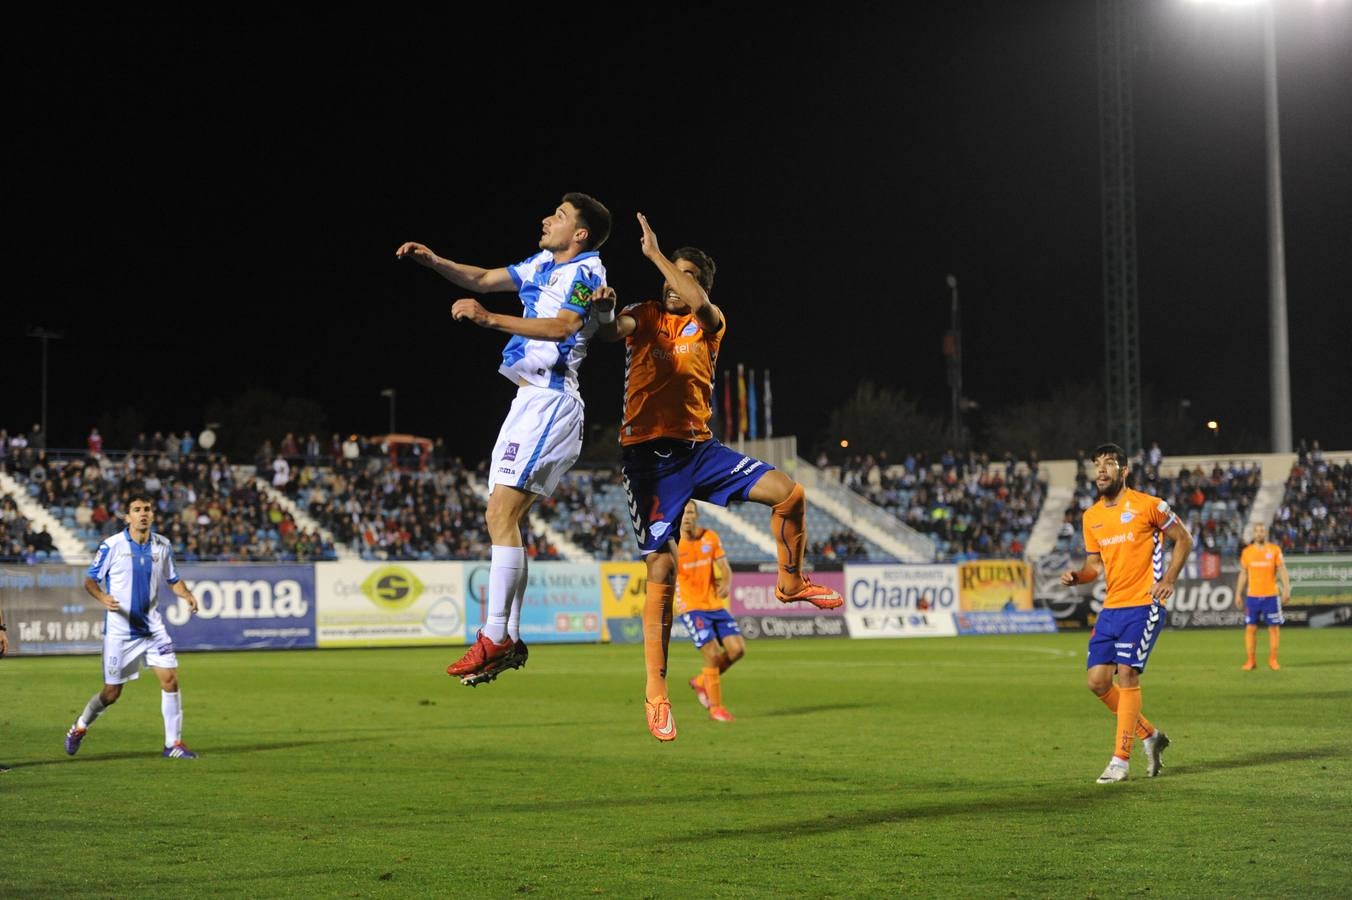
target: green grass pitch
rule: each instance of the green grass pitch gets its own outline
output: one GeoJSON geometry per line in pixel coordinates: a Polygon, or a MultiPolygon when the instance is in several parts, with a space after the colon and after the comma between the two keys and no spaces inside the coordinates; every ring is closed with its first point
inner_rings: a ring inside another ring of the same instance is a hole
{"type": "Polygon", "coordinates": [[[641,650],[638,646],[535,646],[528,668],[471,691],[442,673],[463,648],[185,654],[180,659],[187,743],[202,754],[198,761],[162,760],[158,688],[150,674],[131,684],[71,759],[62,750],[63,733],[99,683],[95,657],[0,659],[0,760],[14,767],[0,778],[0,896],[507,896],[732,897],[760,896],[1199,897],[1347,896],[1352,890],[1352,630],[1286,630],[1282,672],[1243,672],[1239,632],[1168,632],[1143,680],[1145,713],[1173,737],[1161,778],[1145,779],[1138,743],[1131,782],[1094,785],[1112,750],[1112,718],[1083,685],[1083,634],[922,640],[754,642],[723,683],[735,724],[709,722],[684,683],[700,665],[692,646],[673,643],[673,687],[679,740],[662,746],[644,728],[641,650]]]}

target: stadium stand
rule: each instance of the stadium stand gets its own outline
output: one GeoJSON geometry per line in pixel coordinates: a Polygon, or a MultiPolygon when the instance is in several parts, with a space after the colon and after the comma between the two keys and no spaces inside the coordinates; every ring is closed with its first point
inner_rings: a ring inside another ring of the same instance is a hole
{"type": "Polygon", "coordinates": [[[1286,483],[1282,499],[1274,513],[1271,528],[1271,538],[1287,551],[1305,553],[1352,551],[1352,457],[1326,459],[1318,441],[1314,441],[1309,449],[1301,447],[1286,483]]]}

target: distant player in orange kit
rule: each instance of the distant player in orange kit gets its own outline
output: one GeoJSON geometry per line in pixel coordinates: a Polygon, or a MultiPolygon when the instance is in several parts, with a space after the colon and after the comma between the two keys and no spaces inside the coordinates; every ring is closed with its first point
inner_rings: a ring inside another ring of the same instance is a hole
{"type": "Polygon", "coordinates": [[[730,723],[734,718],[722,703],[721,674],[745,655],[745,643],[735,619],[726,608],[732,574],[717,532],[699,526],[697,503],[692,500],[687,505],[682,518],[678,556],[677,587],[675,599],[676,610],[696,647],[703,654],[704,664],[700,675],[690,681],[702,705],[709,709],[711,719],[730,723]]]}
{"type": "Polygon", "coordinates": [[[1289,577],[1280,545],[1267,542],[1267,525],[1260,523],[1253,525],[1253,542],[1242,551],[1240,559],[1240,570],[1235,590],[1236,604],[1246,612],[1245,633],[1246,661],[1242,668],[1247,672],[1256,668],[1256,651],[1258,626],[1265,623],[1268,627],[1269,666],[1273,671],[1280,670],[1278,655],[1280,640],[1280,626],[1285,623],[1282,611],[1283,604],[1289,603],[1291,595],[1289,577]],[[1281,581],[1280,595],[1277,586],[1278,575],[1281,581]]]}

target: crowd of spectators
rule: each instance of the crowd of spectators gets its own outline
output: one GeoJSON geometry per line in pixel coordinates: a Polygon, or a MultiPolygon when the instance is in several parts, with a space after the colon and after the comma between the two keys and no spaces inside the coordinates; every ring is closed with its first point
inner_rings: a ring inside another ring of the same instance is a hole
{"type": "Polygon", "coordinates": [[[9,471],[27,487],[28,493],[90,546],[123,528],[125,512],[134,493],[148,494],[156,508],[154,530],[169,538],[180,561],[214,560],[231,561],[303,561],[335,558],[334,549],[314,531],[299,528],[292,515],[258,489],[250,478],[237,479],[234,469],[223,456],[182,451],[182,443],[175,452],[164,443],[125,453],[119,458],[106,453],[48,458],[45,450],[35,455],[29,464],[14,467],[9,471]]]}
{"type": "Polygon", "coordinates": [[[922,453],[907,453],[900,463],[893,463],[886,454],[855,456],[841,468],[842,483],[914,529],[928,535],[935,544],[938,561],[953,561],[1000,557],[1021,558],[1045,496],[1046,486],[1040,475],[1036,452],[1021,462],[1008,452],[998,463],[987,454],[971,452],[961,454],[949,450],[932,460],[922,453]]]}
{"type": "MultiPolygon", "coordinates": [[[[489,559],[492,544],[485,522],[485,504],[472,485],[471,474],[460,459],[440,457],[409,467],[378,451],[340,460],[333,467],[305,464],[281,485],[274,476],[273,485],[294,498],[299,506],[333,534],[335,541],[367,559],[408,560],[444,560],[489,559]]],[[[530,530],[522,536],[525,550],[530,559],[546,560],[559,558],[557,548],[542,535],[530,530]]],[[[481,483],[487,475],[483,465],[476,474],[481,483]]]]}
{"type": "Polygon", "coordinates": [[[553,528],[566,536],[568,540],[598,560],[624,560],[636,558],[637,548],[631,524],[624,510],[625,500],[621,499],[623,480],[618,469],[571,470],[561,480],[552,497],[541,499],[536,506],[537,513],[553,528]]]}
{"type": "MultiPolygon", "coordinates": [[[[1198,549],[1229,556],[1236,555],[1243,546],[1243,530],[1261,483],[1261,467],[1253,461],[1230,461],[1224,465],[1216,463],[1207,471],[1202,466],[1181,467],[1174,474],[1166,475],[1161,472],[1162,457],[1154,444],[1149,452],[1144,451],[1131,460],[1130,487],[1167,501],[1191,533],[1198,549]]],[[[1091,463],[1082,454],[1077,461],[1076,484],[1073,502],[1064,510],[1056,545],[1057,549],[1077,553],[1083,552],[1082,515],[1098,498],[1091,463]]]]}
{"type": "Polygon", "coordinates": [[[1297,447],[1297,460],[1286,483],[1283,499],[1273,518],[1270,537],[1288,552],[1346,552],[1352,549],[1352,458],[1330,461],[1326,459],[1318,440],[1308,445],[1303,440],[1297,447]]]}

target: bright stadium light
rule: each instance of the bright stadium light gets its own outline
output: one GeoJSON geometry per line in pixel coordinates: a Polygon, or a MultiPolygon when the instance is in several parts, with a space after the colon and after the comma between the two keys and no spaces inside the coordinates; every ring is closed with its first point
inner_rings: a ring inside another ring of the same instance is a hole
{"type": "Polygon", "coordinates": [[[1267,156],[1267,208],[1269,275],[1270,392],[1270,431],[1272,452],[1290,453],[1292,448],[1291,396],[1281,176],[1274,4],[1268,0],[1191,0],[1195,4],[1206,2],[1212,6],[1243,8],[1261,7],[1263,27],[1264,61],[1265,128],[1267,156]]]}
{"type": "Polygon", "coordinates": [[[840,442],[840,447],[843,449],[849,447],[849,441],[846,439],[842,439],[840,442]]]}

